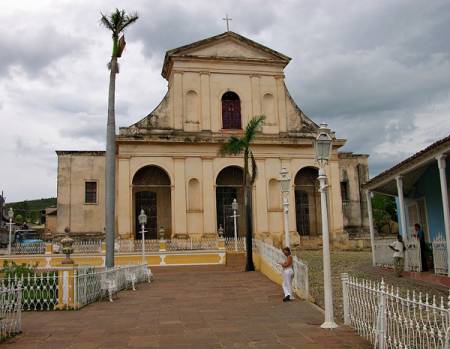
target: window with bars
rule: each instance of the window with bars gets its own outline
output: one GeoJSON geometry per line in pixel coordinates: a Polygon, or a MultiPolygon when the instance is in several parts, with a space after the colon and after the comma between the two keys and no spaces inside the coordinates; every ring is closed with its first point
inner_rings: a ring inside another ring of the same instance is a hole
{"type": "Polygon", "coordinates": [[[97,203],[97,182],[95,181],[86,181],[85,184],[85,203],[88,204],[93,204],[97,203]]]}

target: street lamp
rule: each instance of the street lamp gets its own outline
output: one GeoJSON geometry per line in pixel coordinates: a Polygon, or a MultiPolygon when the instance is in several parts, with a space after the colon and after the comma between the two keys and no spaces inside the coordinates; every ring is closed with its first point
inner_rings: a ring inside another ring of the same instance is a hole
{"type": "Polygon", "coordinates": [[[8,254],[11,255],[11,247],[12,229],[12,220],[14,217],[14,212],[12,207],[10,207],[8,211],[9,225],[9,231],[8,254]]]}
{"type": "Polygon", "coordinates": [[[338,327],[334,320],[333,309],[331,274],[330,256],[329,237],[327,206],[327,178],[323,167],[327,164],[330,157],[332,146],[332,138],[330,134],[330,130],[326,123],[321,123],[314,144],[316,160],[320,166],[318,179],[320,183],[321,203],[322,232],[323,244],[323,262],[324,284],[325,321],[320,327],[330,329],[338,327]]]}
{"type": "Polygon", "coordinates": [[[138,220],[141,226],[142,252],[142,263],[145,264],[145,226],[147,223],[147,215],[146,215],[144,210],[142,208],[141,211],[138,217],[138,220]]]}
{"type": "Polygon", "coordinates": [[[280,183],[281,191],[283,197],[284,217],[284,233],[285,237],[284,241],[285,247],[289,247],[290,245],[289,226],[288,218],[289,206],[288,196],[290,189],[290,181],[291,179],[286,168],[282,168],[280,171],[280,175],[279,179],[278,179],[280,183]]]}
{"type": "Polygon", "coordinates": [[[236,198],[234,198],[232,203],[233,217],[232,215],[234,222],[234,237],[235,251],[239,250],[238,249],[237,244],[237,220],[238,214],[237,216],[238,204],[236,198]]]}

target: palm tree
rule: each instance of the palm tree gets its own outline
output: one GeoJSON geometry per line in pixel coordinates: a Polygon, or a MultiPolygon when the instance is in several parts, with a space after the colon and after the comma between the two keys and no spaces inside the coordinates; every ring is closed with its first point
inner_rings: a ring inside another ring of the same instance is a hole
{"type": "Polygon", "coordinates": [[[252,187],[257,176],[257,166],[251,146],[257,131],[265,119],[264,115],[253,117],[248,123],[245,129],[244,134],[240,137],[232,136],[222,146],[219,153],[222,156],[229,154],[236,155],[243,153],[244,155],[244,176],[243,180],[244,190],[244,202],[246,222],[246,249],[247,253],[246,264],[246,271],[254,271],[255,269],[252,256],[252,241],[253,231],[252,208],[252,187]],[[249,172],[250,167],[251,165],[251,173],[249,172]],[[250,160],[251,164],[249,167],[249,161],[250,160]]]}
{"type": "Polygon", "coordinates": [[[110,70],[107,129],[106,145],[105,184],[105,222],[106,244],[106,256],[105,263],[106,267],[114,267],[114,249],[115,227],[115,155],[116,151],[115,140],[115,82],[118,71],[118,65],[117,60],[121,55],[125,46],[125,40],[123,35],[119,40],[119,35],[124,32],[125,28],[139,19],[137,14],[126,15],[125,10],[116,9],[109,17],[101,13],[101,24],[112,32],[113,46],[111,60],[108,66],[110,70]]]}

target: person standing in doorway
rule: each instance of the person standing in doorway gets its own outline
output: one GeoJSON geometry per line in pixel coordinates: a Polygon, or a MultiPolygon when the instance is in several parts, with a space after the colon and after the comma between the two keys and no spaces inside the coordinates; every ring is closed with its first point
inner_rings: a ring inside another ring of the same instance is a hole
{"type": "Polygon", "coordinates": [[[421,256],[422,266],[422,271],[428,271],[427,260],[427,248],[425,238],[425,234],[422,228],[421,228],[420,224],[416,223],[414,227],[417,239],[419,240],[421,256]]]}
{"type": "Polygon", "coordinates": [[[283,281],[282,288],[283,286],[284,295],[283,302],[292,301],[290,300],[294,299],[292,292],[292,281],[294,273],[293,268],[293,259],[291,253],[290,247],[286,247],[282,249],[283,253],[286,257],[286,261],[282,263],[278,263],[283,267],[283,281]]]}
{"type": "Polygon", "coordinates": [[[389,246],[394,252],[393,256],[394,260],[394,264],[395,272],[398,277],[401,277],[404,266],[404,252],[406,249],[401,235],[399,233],[397,236],[397,240],[395,241],[390,245],[389,246]]]}

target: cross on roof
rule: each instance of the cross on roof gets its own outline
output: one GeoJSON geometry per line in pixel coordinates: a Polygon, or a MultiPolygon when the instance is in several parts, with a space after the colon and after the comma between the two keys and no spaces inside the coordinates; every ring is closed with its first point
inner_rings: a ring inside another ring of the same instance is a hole
{"type": "Polygon", "coordinates": [[[233,19],[227,16],[229,15],[227,13],[225,18],[222,18],[222,20],[226,21],[227,31],[229,31],[229,21],[230,21],[233,19]]]}

